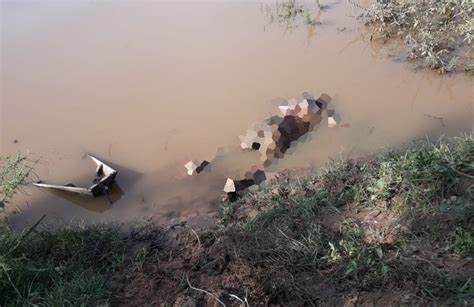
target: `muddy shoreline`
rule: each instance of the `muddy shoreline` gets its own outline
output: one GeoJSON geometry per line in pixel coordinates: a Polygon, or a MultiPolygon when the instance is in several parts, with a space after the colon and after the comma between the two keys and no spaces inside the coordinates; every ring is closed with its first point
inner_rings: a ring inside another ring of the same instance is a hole
{"type": "Polygon", "coordinates": [[[290,306],[368,306],[384,304],[393,305],[449,305],[468,306],[474,302],[471,277],[474,271],[473,214],[474,141],[472,134],[457,138],[446,138],[436,143],[418,142],[402,150],[393,150],[361,160],[342,160],[333,162],[320,169],[281,173],[274,181],[258,190],[246,193],[236,203],[222,203],[216,226],[199,228],[183,222],[166,227],[152,223],[134,226],[126,233],[111,224],[80,227],[63,228],[53,232],[37,227],[22,234],[7,233],[0,236],[2,248],[8,250],[11,244],[17,244],[12,253],[23,254],[23,258],[6,258],[10,266],[21,271],[13,280],[21,296],[8,284],[2,284],[2,302],[53,302],[57,299],[66,299],[55,295],[56,291],[66,291],[68,301],[91,305],[104,303],[116,306],[290,306]],[[37,296],[29,296],[23,289],[22,279],[33,273],[25,270],[28,262],[43,269],[36,280],[48,286],[37,289],[37,296]],[[97,281],[97,288],[82,288],[82,279],[97,281]]]}

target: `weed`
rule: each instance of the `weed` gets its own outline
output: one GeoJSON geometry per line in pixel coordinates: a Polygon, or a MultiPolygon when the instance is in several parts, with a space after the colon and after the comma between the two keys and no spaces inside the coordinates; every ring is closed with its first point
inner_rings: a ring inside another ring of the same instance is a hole
{"type": "Polygon", "coordinates": [[[23,156],[18,154],[19,155],[13,156],[0,157],[0,210],[4,209],[5,207],[15,195],[19,190],[22,184],[24,184],[28,177],[32,172],[34,166],[36,162],[30,161],[27,156],[23,156]]]}
{"type": "Polygon", "coordinates": [[[463,227],[457,227],[449,236],[449,241],[451,241],[452,246],[452,250],[456,253],[462,256],[473,255],[474,253],[474,231],[471,229],[467,229],[463,227]]]}
{"type": "Polygon", "coordinates": [[[471,0],[449,1],[426,0],[422,1],[400,0],[377,0],[373,6],[368,10],[369,24],[374,25],[376,37],[380,37],[386,40],[396,38],[404,40],[407,49],[407,53],[410,58],[417,60],[420,66],[437,70],[443,73],[459,70],[464,70],[472,73],[472,62],[474,29],[473,16],[474,7],[471,0]]]}
{"type": "Polygon", "coordinates": [[[317,19],[318,18],[313,17],[310,11],[308,10],[306,10],[303,15],[304,16],[304,20],[305,24],[309,25],[314,26],[320,23],[319,22],[317,19]]]}
{"type": "Polygon", "coordinates": [[[270,18],[270,22],[276,19],[280,23],[286,24],[287,28],[292,28],[297,26],[300,21],[309,26],[314,26],[319,24],[318,18],[322,11],[328,7],[321,4],[319,0],[315,1],[316,8],[312,7],[307,3],[304,5],[296,0],[286,0],[282,1],[276,1],[276,5],[273,11],[267,4],[264,12],[263,6],[261,7],[261,11],[270,18]],[[313,15],[313,11],[317,11],[317,15],[313,15]]]}
{"type": "Polygon", "coordinates": [[[277,3],[279,21],[287,21],[287,20],[296,18],[298,15],[303,13],[304,9],[302,5],[298,3],[294,0],[287,0],[280,3],[277,3]]]}

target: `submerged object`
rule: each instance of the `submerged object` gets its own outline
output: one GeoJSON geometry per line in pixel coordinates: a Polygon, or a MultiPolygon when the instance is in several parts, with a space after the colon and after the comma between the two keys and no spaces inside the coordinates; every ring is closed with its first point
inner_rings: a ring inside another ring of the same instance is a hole
{"type": "MultiPolygon", "coordinates": [[[[331,97],[326,94],[322,94],[319,98],[315,99],[315,97],[305,92],[302,99],[299,103],[296,99],[287,100],[285,104],[278,107],[280,115],[272,115],[261,122],[253,125],[244,135],[239,136],[240,140],[240,147],[244,150],[251,150],[260,152],[259,162],[258,166],[253,167],[250,171],[246,172],[244,178],[235,179],[227,178],[223,190],[230,195],[236,195],[237,192],[244,190],[255,185],[259,185],[268,179],[264,170],[270,166],[275,160],[283,158],[288,149],[292,146],[306,134],[311,131],[322,122],[325,113],[327,116],[327,127],[332,128],[340,125],[341,121],[341,117],[336,112],[331,104],[331,97]]],[[[206,161],[201,162],[195,161],[190,161],[184,165],[187,170],[188,175],[198,174],[207,168],[210,162],[206,161]]]]}
{"type": "Polygon", "coordinates": [[[93,198],[101,195],[107,193],[112,186],[115,181],[115,178],[117,174],[117,171],[103,162],[96,158],[88,154],[87,156],[96,164],[96,174],[97,178],[94,180],[94,184],[88,188],[78,187],[71,183],[64,185],[59,185],[47,184],[40,181],[36,183],[33,183],[33,185],[44,188],[68,192],[84,196],[93,198]]]}

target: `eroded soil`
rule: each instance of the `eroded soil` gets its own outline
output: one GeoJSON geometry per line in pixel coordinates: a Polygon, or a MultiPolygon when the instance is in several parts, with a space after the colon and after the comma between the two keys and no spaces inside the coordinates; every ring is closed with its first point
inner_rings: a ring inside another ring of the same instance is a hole
{"type": "MultiPolygon", "coordinates": [[[[439,284],[446,283],[445,278],[459,279],[474,274],[474,262],[471,257],[462,257],[446,251],[446,238],[456,226],[464,223],[472,228],[474,207],[472,203],[463,209],[460,215],[452,212],[433,214],[420,214],[413,218],[393,208],[393,204],[380,203],[375,206],[366,206],[354,203],[345,205],[337,209],[324,210],[312,223],[330,241],[349,240],[346,234],[347,227],[356,227],[361,231],[364,244],[382,247],[385,260],[391,272],[389,278],[378,278],[376,272],[368,273],[368,277],[352,276],[336,264],[317,267],[306,266],[298,267],[298,251],[306,242],[290,237],[285,231],[297,226],[283,222],[274,231],[246,232],[239,227],[240,223],[251,223],[258,214],[267,210],[254,198],[245,196],[225,222],[220,215],[218,227],[199,230],[183,225],[165,229],[153,227],[141,234],[136,234],[136,249],[131,251],[129,257],[136,259],[140,252],[145,251],[142,262],[136,267],[114,273],[110,283],[114,304],[122,306],[220,306],[218,299],[227,306],[245,306],[235,296],[252,306],[372,306],[431,305],[437,302],[429,293],[439,284]],[[295,254],[288,253],[288,246],[295,248],[295,254]],[[190,286],[201,289],[194,291],[190,286]],[[204,294],[204,290],[213,294],[204,294]]],[[[281,197],[287,178],[300,176],[303,172],[282,174],[277,180],[278,184],[265,193],[271,197],[281,197]]],[[[337,190],[361,179],[356,172],[340,181],[333,181],[332,187],[337,190]]],[[[304,189],[290,188],[287,197],[307,193],[304,189]]],[[[468,304],[462,301],[445,301],[449,304],[468,304]]],[[[319,180],[312,185],[322,185],[319,180]]]]}
{"type": "MultiPolygon", "coordinates": [[[[122,272],[115,273],[112,277],[110,285],[113,295],[113,303],[122,306],[220,306],[214,297],[189,288],[187,277],[192,286],[212,293],[228,306],[241,306],[241,302],[230,296],[232,293],[242,299],[247,298],[250,306],[387,306],[430,304],[430,300],[420,296],[420,285],[414,282],[409,284],[397,284],[396,280],[383,285],[377,285],[372,289],[355,290],[334,284],[334,280],[330,280],[330,268],[326,271],[308,271],[295,274],[288,273],[287,268],[269,267],[265,265],[265,259],[254,259],[245,257],[242,253],[242,246],[259,250],[259,246],[250,247],[243,243],[244,238],[237,234],[219,235],[219,230],[206,230],[198,232],[201,245],[197,241],[196,236],[188,229],[178,227],[181,229],[154,232],[145,238],[141,237],[136,246],[137,250],[146,249],[150,254],[157,253],[152,260],[146,259],[141,267],[122,272]]],[[[323,228],[326,235],[338,238],[342,223],[354,223],[361,226],[367,243],[372,244],[376,241],[387,246],[388,250],[395,249],[402,231],[410,228],[409,224],[402,222],[381,208],[366,208],[349,205],[340,212],[323,214],[318,222],[323,228]]],[[[434,266],[438,269],[454,275],[469,275],[474,273],[474,262],[470,259],[455,257],[443,254],[439,247],[435,247],[437,242],[422,242],[408,246],[411,250],[410,260],[413,265],[434,266]]],[[[453,217],[440,216],[435,219],[421,221],[417,228],[445,228],[452,227],[453,217]]]]}

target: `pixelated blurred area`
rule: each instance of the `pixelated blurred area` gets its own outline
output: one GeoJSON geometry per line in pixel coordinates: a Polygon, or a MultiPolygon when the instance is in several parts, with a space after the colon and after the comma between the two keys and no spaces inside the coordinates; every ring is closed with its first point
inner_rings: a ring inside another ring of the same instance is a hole
{"type": "MultiPolygon", "coordinates": [[[[246,131],[245,135],[240,136],[240,147],[244,150],[258,151],[260,154],[260,164],[252,166],[248,172],[240,179],[235,179],[227,178],[226,182],[224,186],[224,191],[230,195],[248,188],[254,185],[258,185],[266,180],[265,168],[269,167],[275,159],[282,159],[289,148],[304,135],[313,129],[323,121],[324,113],[327,115],[327,124],[330,129],[341,124],[341,118],[330,104],[332,99],[326,94],[322,94],[319,98],[315,99],[311,94],[304,92],[302,101],[299,102],[295,99],[291,99],[278,107],[280,114],[272,116],[259,123],[256,124],[246,131]]],[[[211,162],[205,160],[202,162],[194,161],[190,161],[185,165],[188,175],[193,175],[209,169],[211,162]]]]}
{"type": "Polygon", "coordinates": [[[242,149],[258,150],[261,154],[261,162],[264,167],[270,166],[273,160],[283,158],[286,151],[291,147],[292,143],[298,140],[302,136],[313,129],[316,125],[320,124],[323,118],[323,112],[326,111],[328,118],[328,126],[331,128],[337,126],[340,122],[340,118],[330,106],[331,99],[328,95],[324,94],[317,99],[313,99],[311,95],[304,93],[304,99],[299,103],[294,99],[289,100],[287,104],[279,106],[280,115],[270,117],[263,122],[255,125],[247,131],[245,135],[240,136],[241,143],[240,145],[242,149]]]}

